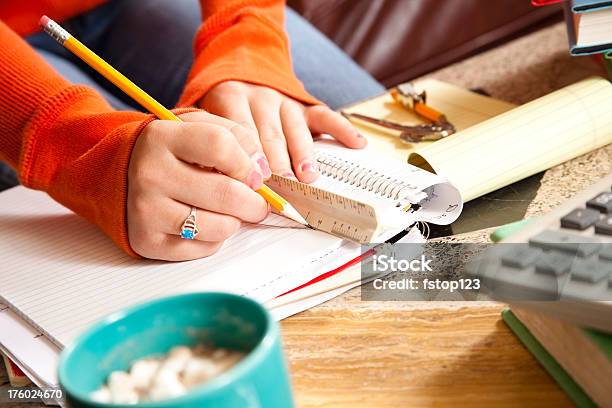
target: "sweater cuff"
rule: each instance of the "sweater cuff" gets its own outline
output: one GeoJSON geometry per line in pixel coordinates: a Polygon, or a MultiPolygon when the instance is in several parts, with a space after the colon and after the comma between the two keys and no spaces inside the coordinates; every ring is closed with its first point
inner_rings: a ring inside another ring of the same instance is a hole
{"type": "Polygon", "coordinates": [[[305,104],[320,104],[320,102],[308,93],[301,82],[295,76],[292,69],[286,37],[267,19],[254,13],[247,13],[236,23],[211,38],[201,31],[206,29],[206,24],[201,28],[197,38],[206,38],[206,44],[202,45],[196,44],[196,58],[187,82],[184,92],[179,101],[178,106],[195,106],[211,88],[224,81],[236,80],[269,87],[305,104]]]}
{"type": "Polygon", "coordinates": [[[25,186],[45,191],[55,200],[99,227],[105,233],[122,249],[132,256],[137,256],[128,244],[126,207],[128,187],[127,175],[132,149],[143,128],[155,118],[151,115],[135,112],[116,112],[92,89],[82,86],[70,86],[43,103],[25,131],[19,170],[21,181],[25,186]]]}
{"type": "MultiPolygon", "coordinates": [[[[128,171],[133,148],[142,130],[156,117],[138,112],[115,112],[91,89],[80,85],[68,88],[45,103],[27,129],[20,169],[22,183],[28,187],[47,191],[52,198],[99,227],[105,233],[122,249],[133,257],[139,257],[129,245],[127,217],[128,171]]],[[[172,111],[177,115],[198,109],[180,109],[172,111]]]]}

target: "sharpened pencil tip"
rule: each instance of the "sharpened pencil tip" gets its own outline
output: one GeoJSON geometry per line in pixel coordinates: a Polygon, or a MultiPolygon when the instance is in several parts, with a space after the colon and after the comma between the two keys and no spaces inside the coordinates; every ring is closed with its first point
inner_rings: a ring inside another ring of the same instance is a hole
{"type": "Polygon", "coordinates": [[[282,214],[291,219],[303,225],[309,226],[307,225],[309,225],[307,221],[299,214],[295,208],[289,205],[286,205],[282,212],[282,214]]]}

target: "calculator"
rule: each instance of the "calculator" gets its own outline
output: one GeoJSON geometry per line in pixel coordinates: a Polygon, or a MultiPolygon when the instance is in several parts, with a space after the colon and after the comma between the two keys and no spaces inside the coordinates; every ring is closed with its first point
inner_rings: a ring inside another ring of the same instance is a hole
{"type": "Polygon", "coordinates": [[[466,273],[480,278],[485,292],[495,299],[552,314],[559,318],[572,321],[580,325],[612,332],[612,173],[595,184],[581,192],[543,217],[539,217],[482,253],[466,266],[466,273]]]}

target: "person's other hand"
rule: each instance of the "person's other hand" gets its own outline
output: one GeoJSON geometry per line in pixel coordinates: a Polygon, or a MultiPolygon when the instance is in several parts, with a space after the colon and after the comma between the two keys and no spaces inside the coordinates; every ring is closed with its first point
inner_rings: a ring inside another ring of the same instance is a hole
{"type": "Polygon", "coordinates": [[[226,118],[258,132],[260,143],[273,173],[287,177],[295,177],[302,182],[311,183],[318,177],[318,171],[313,159],[313,134],[328,134],[346,146],[352,148],[363,148],[367,142],[365,138],[355,130],[348,120],[341,115],[322,105],[307,106],[268,87],[236,81],[227,81],[214,86],[200,102],[200,106],[209,112],[226,118]]]}
{"type": "Polygon", "coordinates": [[[223,242],[238,230],[242,220],[249,222],[259,222],[267,216],[269,209],[263,198],[254,191],[261,187],[263,180],[260,167],[256,162],[259,149],[251,142],[258,137],[253,132],[227,120],[201,111],[180,115],[184,122],[156,120],[147,125],[139,137],[131,154],[128,175],[127,217],[129,242],[135,253],[147,258],[167,260],[185,260],[199,258],[210,255],[220,248],[223,242]],[[197,225],[200,233],[194,240],[182,239],[179,235],[183,223],[189,215],[192,206],[197,207],[197,225]]]}

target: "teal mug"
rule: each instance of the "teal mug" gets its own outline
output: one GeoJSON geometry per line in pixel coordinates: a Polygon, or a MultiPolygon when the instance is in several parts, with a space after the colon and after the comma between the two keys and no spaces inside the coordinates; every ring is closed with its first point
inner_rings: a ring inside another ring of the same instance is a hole
{"type": "Polygon", "coordinates": [[[222,407],[285,408],[294,406],[287,367],[282,349],[279,327],[264,307],[251,299],[225,293],[206,292],[174,296],[153,301],[112,314],[86,331],[62,352],[59,363],[59,379],[67,402],[71,408],[115,407],[146,408],[222,407]],[[211,344],[216,347],[243,351],[246,355],[232,368],[182,396],[165,400],[128,405],[99,403],[90,398],[91,393],[103,385],[111,372],[118,370],[127,371],[133,362],[144,357],[161,356],[177,345],[195,346],[199,344],[211,344]]]}

